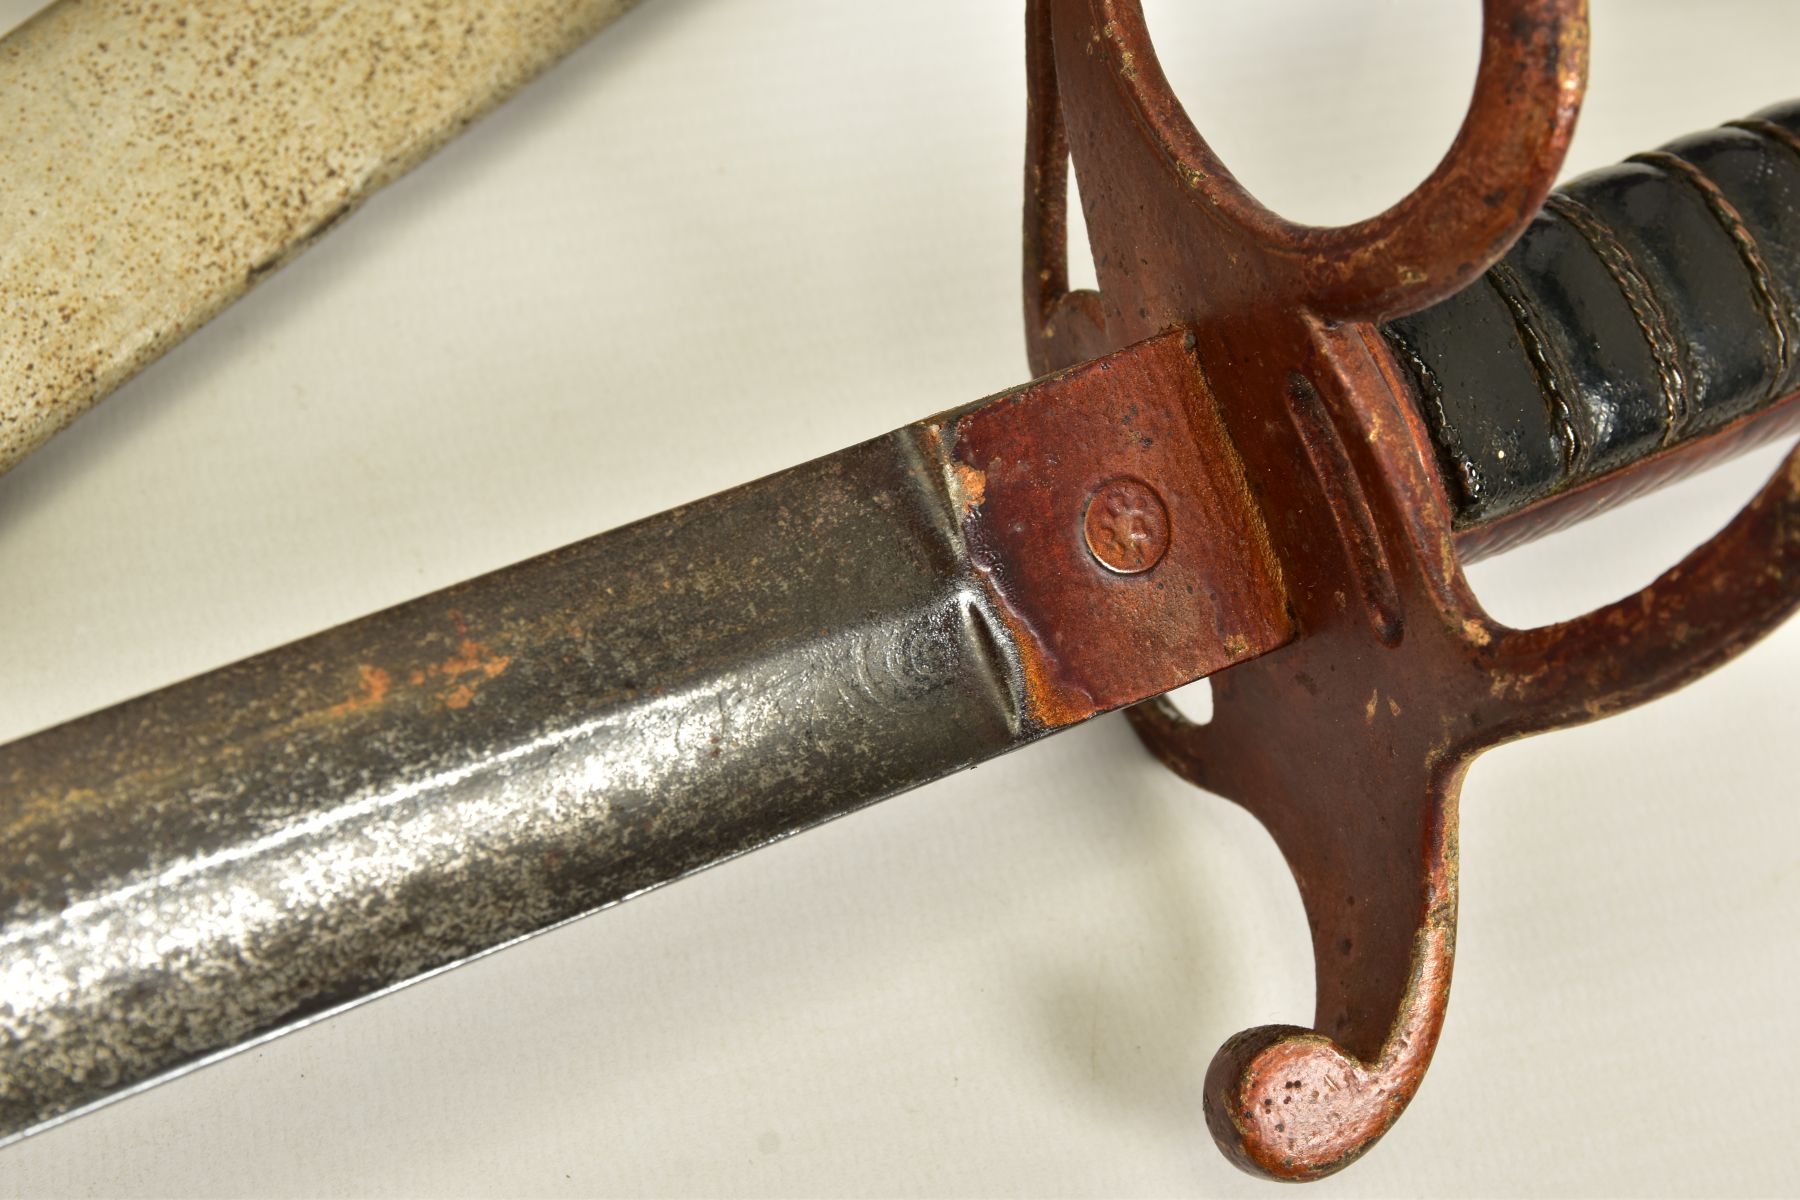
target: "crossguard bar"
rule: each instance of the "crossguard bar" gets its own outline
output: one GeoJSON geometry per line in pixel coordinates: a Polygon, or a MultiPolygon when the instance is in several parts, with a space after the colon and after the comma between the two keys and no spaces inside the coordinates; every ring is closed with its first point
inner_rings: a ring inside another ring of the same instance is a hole
{"type": "Polygon", "coordinates": [[[1800,606],[1800,451],[1728,527],[1639,594],[1569,622],[1521,631],[1484,613],[1463,578],[1452,511],[1430,436],[1400,365],[1374,324],[1428,306],[1471,282],[1504,254],[1542,205],[1568,145],[1584,84],[1588,25],[1583,0],[1485,0],[1481,65],[1470,110],[1446,158],[1413,193],[1374,218],[1329,230],[1293,224],[1263,207],[1235,180],[1193,127],[1160,70],[1138,0],[1030,0],[1027,19],[1030,107],[1026,164],[1025,311],[1032,366],[1042,374],[1174,329],[1190,329],[1274,546],[1299,636],[1292,644],[1215,676],[1213,720],[1195,726],[1162,700],[1132,710],[1132,723],[1157,757],[1188,779],[1248,807],[1273,835],[1296,875],[1313,932],[1317,996],[1313,1027],[1263,1027],[1233,1037],[1215,1055],[1206,1083],[1207,1123],[1222,1150],[1247,1171],[1280,1179],[1311,1179],[1336,1171],[1366,1151],[1405,1109],[1429,1063],[1444,1016],[1455,941],[1457,793],[1470,761],[1491,745],[1633,707],[1688,682],[1737,654],[1800,606]],[[1067,168],[1080,180],[1099,291],[1070,291],[1066,271],[1067,168]]]}

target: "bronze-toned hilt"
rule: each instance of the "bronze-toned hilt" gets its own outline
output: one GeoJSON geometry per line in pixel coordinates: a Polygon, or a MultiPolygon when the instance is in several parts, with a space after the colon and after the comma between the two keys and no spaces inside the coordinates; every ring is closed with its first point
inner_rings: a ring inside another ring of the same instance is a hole
{"type": "MultiPolygon", "coordinates": [[[[1378,1139],[1410,1101],[1430,1060],[1445,1011],[1455,939],[1458,787],[1473,757],[1501,742],[1620,711],[1679,687],[1734,656],[1800,606],[1800,455],[1790,456],[1764,489],[1724,530],[1638,594],[1575,619],[1536,629],[1510,629],[1486,615],[1462,577],[1463,555],[1501,547],[1716,455],[1793,427],[1792,287],[1779,268],[1795,245],[1759,246],[1753,220],[1686,155],[1664,151],[1642,159],[1682,201],[1708,214],[1724,260],[1769,320],[1754,336],[1775,347],[1757,393],[1700,421],[1676,408],[1644,454],[1582,457],[1580,375],[1555,354],[1528,279],[1499,275],[1483,285],[1564,450],[1553,478],[1490,512],[1445,481],[1458,414],[1430,410],[1430,355],[1462,353],[1428,337],[1446,317],[1404,318],[1457,295],[1504,256],[1541,210],[1568,143],[1585,81],[1587,26],[1582,0],[1486,0],[1480,72],[1467,118],[1443,162],[1411,195],[1372,219],[1328,230],[1292,224],[1263,207],[1237,183],[1190,123],[1159,68],[1137,0],[1036,0],[1030,5],[1025,302],[1033,367],[1044,373],[1177,329],[1191,331],[1207,393],[1216,398],[1268,532],[1298,636],[1289,645],[1215,676],[1213,720],[1193,725],[1164,700],[1132,710],[1133,723],[1155,755],[1186,778],[1250,808],[1276,839],[1296,876],[1312,928],[1317,986],[1314,1028],[1262,1027],[1232,1037],[1215,1056],[1206,1081],[1207,1122],[1223,1151],[1248,1171],[1282,1179],[1312,1179],[1344,1167],[1378,1139]],[[1066,163],[1079,178],[1099,291],[1069,291],[1065,267],[1066,163]]],[[[1667,312],[1680,298],[1655,262],[1601,256],[1618,304],[1640,317],[1658,396],[1694,334],[1667,312]]],[[[1551,206],[1592,248],[1621,238],[1618,223],[1572,211],[1579,195],[1551,206]]],[[[1792,110],[1772,111],[1741,126],[1787,154],[1792,110]]],[[[1481,408],[1480,372],[1454,401],[1481,408]]]]}

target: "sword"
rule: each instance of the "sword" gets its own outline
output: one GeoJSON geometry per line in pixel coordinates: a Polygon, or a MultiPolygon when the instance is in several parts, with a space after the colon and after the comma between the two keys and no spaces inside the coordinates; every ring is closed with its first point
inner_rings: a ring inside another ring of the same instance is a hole
{"type": "MultiPolygon", "coordinates": [[[[486,676],[486,672],[491,665],[495,662],[495,658],[487,658],[475,657],[478,666],[471,669],[462,669],[458,667],[452,671],[452,675],[458,676],[471,675],[475,675],[475,680],[480,681],[482,676],[486,676]]],[[[468,654],[461,658],[457,658],[457,655],[463,655],[463,649],[461,649],[461,644],[457,644],[457,648],[450,658],[454,658],[459,662],[463,662],[464,658],[468,658],[468,654]]],[[[889,680],[889,684],[895,684],[894,687],[889,687],[889,691],[893,691],[896,687],[900,687],[901,692],[904,688],[899,685],[904,684],[904,680],[900,680],[900,684],[896,684],[893,680],[889,680]]],[[[504,668],[499,674],[504,676],[504,668]]],[[[927,651],[927,658],[929,658],[929,651],[927,651]]],[[[497,676],[490,676],[490,678],[497,678],[497,676]]]]}

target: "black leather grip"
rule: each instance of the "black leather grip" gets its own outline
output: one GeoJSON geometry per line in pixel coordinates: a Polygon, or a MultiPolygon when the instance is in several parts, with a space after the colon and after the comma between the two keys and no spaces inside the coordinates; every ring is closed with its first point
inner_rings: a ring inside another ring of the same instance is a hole
{"type": "Polygon", "coordinates": [[[1800,387],[1800,101],[1793,101],[1578,178],[1556,191],[1509,253],[1472,286],[1431,308],[1385,325],[1382,331],[1412,381],[1437,448],[1460,528],[1482,524],[1725,425],[1800,387]]]}

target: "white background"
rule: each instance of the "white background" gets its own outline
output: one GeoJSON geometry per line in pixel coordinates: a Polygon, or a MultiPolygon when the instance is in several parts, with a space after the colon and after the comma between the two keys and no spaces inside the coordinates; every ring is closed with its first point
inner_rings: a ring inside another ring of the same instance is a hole
{"type": "MultiPolygon", "coordinates": [[[[1019,381],[1025,371],[1017,290],[1023,88],[1018,1],[870,3],[652,0],[417,172],[0,482],[0,741],[854,441],[1019,381]]],[[[0,1152],[0,1193],[12,1195],[1270,1194],[1217,1157],[1201,1124],[1200,1079],[1215,1046],[1237,1028],[1311,1014],[1304,916],[1281,860],[1252,821],[1153,765],[1119,717],[1106,720],[432,981],[0,1152]]],[[[1793,998],[1800,974],[1800,808],[1792,802],[1800,626],[1701,684],[1637,714],[1492,753],[1473,769],[1465,793],[1458,976],[1439,1056],[1413,1108],[1375,1153],[1314,1195],[1750,1194],[1792,1191],[1800,1092],[1793,998]]],[[[1292,217],[1334,222],[1372,213],[1421,178],[1451,139],[1474,72],[1474,0],[1161,1],[1150,10],[1167,65],[1198,124],[1245,181],[1292,217]]],[[[1591,98],[1570,166],[1588,168],[1800,92],[1800,2],[1595,0],[1591,98]]],[[[1644,583],[1744,500],[1775,461],[1766,454],[1476,573],[1497,616],[1517,622],[1566,615],[1644,583]]],[[[0,28],[24,19],[34,0],[0,0],[0,28]]]]}

